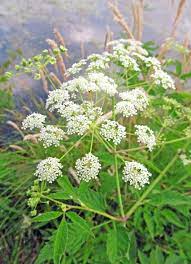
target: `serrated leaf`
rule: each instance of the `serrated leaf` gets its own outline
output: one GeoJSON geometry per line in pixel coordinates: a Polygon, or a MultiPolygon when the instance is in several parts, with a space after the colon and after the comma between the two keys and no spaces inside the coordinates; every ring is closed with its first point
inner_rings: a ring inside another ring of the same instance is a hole
{"type": "Polygon", "coordinates": [[[52,243],[48,243],[43,246],[45,247],[42,247],[35,262],[35,264],[42,264],[46,263],[51,260],[53,259],[53,247],[52,243]]]}
{"type": "Polygon", "coordinates": [[[101,193],[108,195],[110,195],[116,187],[116,180],[114,176],[112,176],[105,172],[101,172],[103,173],[100,173],[100,178],[101,184],[100,189],[101,193]]]}
{"type": "Polygon", "coordinates": [[[49,194],[48,197],[59,200],[66,200],[71,199],[71,196],[66,193],[62,191],[63,192],[59,191],[61,192],[57,192],[49,194]]]}
{"type": "Polygon", "coordinates": [[[85,231],[83,229],[79,228],[79,225],[75,223],[68,223],[68,239],[67,248],[67,252],[70,252],[71,255],[74,254],[80,250],[85,242],[86,242],[89,237],[89,234],[85,231]]]}
{"type": "Polygon", "coordinates": [[[138,255],[140,263],[143,264],[149,264],[150,262],[149,263],[149,258],[143,253],[140,251],[138,251],[138,255]]]}
{"type": "Polygon", "coordinates": [[[173,254],[169,256],[168,256],[165,262],[165,264],[183,264],[184,263],[184,259],[181,257],[173,254]]]}
{"type": "Polygon", "coordinates": [[[191,245],[191,233],[189,232],[187,232],[183,230],[181,231],[179,231],[173,234],[173,240],[175,240],[181,250],[182,251],[186,253],[189,257],[190,259],[191,257],[191,249],[190,251],[191,245]]]}
{"type": "Polygon", "coordinates": [[[76,196],[76,191],[75,189],[70,182],[67,176],[62,176],[64,177],[60,177],[57,181],[60,186],[64,191],[64,193],[70,197],[72,200],[72,198],[74,199],[78,198],[76,196]]]}
{"type": "Polygon", "coordinates": [[[133,264],[136,263],[137,251],[137,244],[135,235],[133,231],[129,233],[129,238],[130,242],[129,246],[128,253],[129,262],[133,264]]]}
{"type": "Polygon", "coordinates": [[[62,215],[62,212],[52,211],[51,212],[47,212],[42,214],[40,214],[37,216],[33,218],[33,222],[47,222],[57,218],[62,215]]]}
{"type": "Polygon", "coordinates": [[[67,222],[63,220],[62,220],[60,224],[56,233],[55,239],[54,242],[54,264],[59,264],[63,255],[64,255],[67,243],[68,237],[68,231],[67,222]]]}
{"type": "Polygon", "coordinates": [[[145,211],[143,215],[145,221],[149,232],[152,238],[153,240],[154,238],[154,227],[155,227],[154,223],[153,218],[150,212],[146,211],[145,211]]]}
{"type": "Polygon", "coordinates": [[[159,264],[164,263],[164,257],[162,252],[158,246],[156,249],[151,251],[150,258],[150,263],[152,263],[159,264]]]}
{"type": "Polygon", "coordinates": [[[117,252],[117,230],[115,229],[111,229],[108,231],[107,238],[107,245],[106,243],[107,249],[107,255],[110,262],[111,263],[116,263],[117,257],[118,259],[117,252]]]}
{"type": "Polygon", "coordinates": [[[162,192],[154,194],[151,197],[150,195],[151,200],[149,202],[150,204],[160,206],[168,205],[176,207],[178,205],[191,204],[191,198],[178,192],[174,191],[162,191],[162,192]]]}
{"type": "Polygon", "coordinates": [[[161,210],[163,211],[161,212],[163,216],[164,216],[167,221],[181,228],[185,228],[185,226],[180,220],[176,214],[176,213],[168,209],[163,209],[165,210],[161,210]]]}
{"type": "Polygon", "coordinates": [[[90,188],[86,183],[82,183],[78,189],[78,198],[83,204],[92,209],[100,211],[105,211],[106,205],[105,207],[105,202],[104,198],[102,194],[91,189],[90,188]]]}
{"type": "Polygon", "coordinates": [[[66,214],[68,218],[70,218],[71,221],[77,225],[85,232],[91,235],[92,236],[94,236],[92,232],[89,224],[82,218],[77,214],[73,212],[67,212],[67,214],[66,214]]]}

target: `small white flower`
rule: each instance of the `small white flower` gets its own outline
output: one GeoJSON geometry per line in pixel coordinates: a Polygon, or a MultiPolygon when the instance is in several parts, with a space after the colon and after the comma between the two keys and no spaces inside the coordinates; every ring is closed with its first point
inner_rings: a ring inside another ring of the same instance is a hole
{"type": "Polygon", "coordinates": [[[153,57],[146,57],[144,61],[147,67],[151,67],[155,70],[160,70],[161,68],[161,64],[159,60],[157,58],[153,57]]]}
{"type": "Polygon", "coordinates": [[[83,113],[90,121],[94,121],[99,117],[102,115],[102,108],[100,107],[95,107],[93,103],[88,101],[84,101],[81,105],[82,110],[83,108],[83,113]]]}
{"type": "Polygon", "coordinates": [[[90,126],[91,122],[85,115],[76,115],[78,116],[73,116],[67,123],[66,125],[67,129],[67,134],[69,135],[73,134],[82,135],[89,129],[89,124],[90,126]]]}
{"type": "Polygon", "coordinates": [[[136,60],[129,55],[129,51],[125,48],[123,44],[119,44],[113,48],[113,56],[114,60],[121,63],[123,67],[131,69],[138,72],[140,71],[139,65],[137,64],[136,60]]]}
{"type": "Polygon", "coordinates": [[[133,116],[138,114],[137,110],[134,103],[130,101],[121,101],[117,103],[116,106],[116,112],[119,113],[123,114],[124,117],[128,117],[133,116]]]}
{"type": "Polygon", "coordinates": [[[153,79],[154,84],[159,85],[160,85],[165,89],[175,89],[175,86],[174,81],[169,74],[168,74],[162,70],[155,70],[153,74],[151,74],[151,79],[153,79]]]}
{"type": "Polygon", "coordinates": [[[37,169],[35,173],[35,176],[41,181],[46,181],[50,183],[54,182],[58,177],[62,176],[62,171],[61,171],[63,167],[61,163],[60,164],[60,160],[56,158],[48,157],[47,159],[43,160],[37,165],[37,169]]]}
{"type": "Polygon", "coordinates": [[[76,166],[75,167],[77,172],[77,176],[78,176],[80,180],[83,180],[87,182],[91,180],[92,179],[97,179],[98,173],[99,175],[99,170],[101,169],[101,165],[98,158],[92,154],[91,153],[87,153],[82,159],[78,159],[76,162],[76,166]]]}
{"type": "Polygon", "coordinates": [[[65,106],[65,103],[69,101],[70,97],[69,93],[68,92],[68,91],[62,89],[58,89],[56,90],[50,91],[48,97],[46,101],[46,109],[49,109],[52,113],[55,110],[59,110],[64,104],[65,106]]]}
{"type": "Polygon", "coordinates": [[[35,128],[41,128],[43,127],[45,122],[46,116],[38,113],[33,113],[29,115],[23,120],[22,125],[22,129],[28,129],[33,130],[35,128]]]}
{"type": "Polygon", "coordinates": [[[79,77],[69,81],[62,84],[62,88],[67,90],[72,93],[75,92],[89,92],[93,90],[94,92],[94,88],[90,87],[89,83],[87,79],[81,76],[79,77]]]}
{"type": "Polygon", "coordinates": [[[83,114],[83,108],[81,107],[82,106],[71,101],[68,102],[64,105],[58,109],[58,113],[68,121],[75,116],[82,114],[83,114]]]}
{"type": "Polygon", "coordinates": [[[46,148],[52,146],[52,145],[57,146],[59,146],[61,140],[63,140],[64,136],[65,135],[63,130],[52,125],[48,125],[48,126],[42,128],[40,132],[40,135],[39,140],[43,142],[43,146],[46,148]]]}
{"type": "Polygon", "coordinates": [[[103,124],[102,125],[100,130],[100,134],[106,139],[104,140],[110,141],[112,140],[115,145],[116,145],[120,144],[121,140],[126,137],[125,127],[121,125],[118,122],[114,121],[108,120],[103,124]]]}
{"type": "Polygon", "coordinates": [[[136,188],[139,189],[140,189],[145,186],[144,185],[149,183],[149,177],[151,177],[152,176],[150,172],[148,172],[147,168],[142,164],[135,161],[130,161],[132,162],[127,161],[126,160],[125,165],[123,172],[123,180],[126,182],[128,182],[136,188]]]}
{"type": "Polygon", "coordinates": [[[133,116],[138,114],[138,111],[142,111],[145,110],[148,105],[148,98],[145,92],[142,88],[136,88],[132,90],[120,93],[119,96],[125,101],[118,102],[116,105],[116,110],[118,113],[122,113],[125,117],[133,116]]]}
{"type": "Polygon", "coordinates": [[[110,56],[110,54],[106,52],[105,52],[101,54],[92,54],[86,59],[90,61],[89,66],[88,66],[86,71],[89,72],[105,70],[105,69],[109,68],[110,56]]]}
{"type": "Polygon", "coordinates": [[[138,142],[147,146],[150,152],[151,151],[152,151],[154,147],[156,144],[156,139],[154,133],[148,126],[140,125],[135,125],[136,130],[135,133],[135,134],[137,137],[138,142]]]}
{"type": "Polygon", "coordinates": [[[101,73],[93,72],[95,73],[90,73],[88,76],[91,84],[90,85],[90,86],[94,84],[98,91],[102,91],[106,93],[111,96],[114,96],[117,92],[117,86],[113,79],[110,78],[102,73],[101,73]]]}
{"type": "Polygon", "coordinates": [[[70,74],[74,75],[78,73],[82,70],[83,66],[87,64],[87,60],[83,59],[79,61],[80,62],[75,63],[70,67],[72,68],[67,69],[67,73],[70,74]]]}

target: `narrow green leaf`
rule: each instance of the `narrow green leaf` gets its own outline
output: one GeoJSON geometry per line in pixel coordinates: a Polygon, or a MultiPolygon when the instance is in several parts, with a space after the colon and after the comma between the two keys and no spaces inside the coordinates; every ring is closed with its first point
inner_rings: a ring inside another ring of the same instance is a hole
{"type": "Polygon", "coordinates": [[[152,239],[154,239],[154,223],[153,218],[150,212],[146,211],[145,210],[143,217],[144,215],[144,219],[146,223],[147,227],[152,239]]]}
{"type": "Polygon", "coordinates": [[[71,199],[70,195],[69,195],[66,193],[62,191],[63,192],[60,191],[58,192],[52,193],[48,195],[48,197],[59,200],[66,200],[71,199]]]}
{"type": "Polygon", "coordinates": [[[151,251],[150,258],[150,263],[152,263],[159,264],[164,263],[164,257],[162,252],[158,246],[156,249],[151,251]]]}
{"type": "Polygon", "coordinates": [[[62,212],[52,211],[51,212],[47,212],[42,214],[40,214],[37,216],[33,218],[33,222],[44,222],[48,221],[47,222],[57,218],[62,215],[62,212]]]}
{"type": "Polygon", "coordinates": [[[109,259],[110,262],[112,263],[116,263],[117,259],[117,231],[116,229],[112,229],[110,230],[109,231],[107,237],[107,255],[109,259]]]}
{"type": "Polygon", "coordinates": [[[184,259],[181,257],[173,254],[169,256],[168,256],[165,262],[165,264],[183,264],[184,263],[184,259]]]}
{"type": "Polygon", "coordinates": [[[130,242],[128,252],[129,262],[134,264],[135,262],[136,264],[137,252],[137,244],[135,235],[133,231],[129,233],[129,238],[130,242]]]}
{"type": "Polygon", "coordinates": [[[88,223],[82,218],[77,214],[73,212],[69,212],[66,214],[68,218],[70,218],[71,221],[79,226],[79,228],[80,228],[84,231],[88,233],[92,236],[94,236],[88,223]]]}
{"type": "Polygon", "coordinates": [[[69,195],[71,199],[74,198],[75,200],[76,196],[76,191],[75,189],[70,182],[67,176],[62,176],[64,177],[60,177],[57,181],[60,186],[64,191],[67,195],[69,195]]]}
{"type": "Polygon", "coordinates": [[[180,220],[176,214],[176,213],[168,209],[164,209],[162,212],[162,214],[166,219],[167,221],[181,228],[185,228],[185,226],[180,220]]]}
{"type": "Polygon", "coordinates": [[[178,205],[191,204],[191,198],[178,192],[174,191],[162,191],[162,192],[154,194],[151,197],[150,195],[151,201],[150,199],[149,203],[156,206],[161,205],[159,206],[168,205],[176,207],[178,205]]]}
{"type": "Polygon", "coordinates": [[[149,264],[150,263],[148,258],[145,254],[140,251],[138,251],[138,255],[140,263],[143,264],[149,264]]]}
{"type": "Polygon", "coordinates": [[[35,264],[42,264],[46,263],[51,260],[52,260],[53,256],[53,248],[52,243],[48,242],[50,243],[45,244],[41,249],[35,262],[35,264]]]}
{"type": "Polygon", "coordinates": [[[106,205],[105,207],[105,202],[104,198],[102,194],[91,189],[90,188],[87,183],[81,183],[79,188],[78,189],[78,199],[84,204],[88,207],[95,210],[101,211],[105,211],[106,205]]]}
{"type": "Polygon", "coordinates": [[[56,235],[54,243],[54,264],[59,264],[63,255],[64,255],[67,243],[68,237],[68,231],[67,222],[63,220],[62,220],[60,224],[56,233],[56,235]]]}

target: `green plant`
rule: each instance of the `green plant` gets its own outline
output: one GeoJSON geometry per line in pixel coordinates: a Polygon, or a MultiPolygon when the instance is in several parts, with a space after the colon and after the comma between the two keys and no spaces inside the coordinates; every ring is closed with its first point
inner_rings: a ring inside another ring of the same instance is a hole
{"type": "Polygon", "coordinates": [[[50,119],[45,127],[46,116],[39,114],[32,114],[23,121],[23,128],[35,129],[40,142],[32,147],[34,154],[30,156],[30,160],[47,158],[39,163],[36,173],[37,179],[28,192],[29,198],[28,203],[31,208],[35,229],[44,231],[46,243],[42,248],[35,263],[166,263],[188,263],[191,259],[189,248],[191,242],[189,216],[190,210],[189,180],[191,167],[189,161],[191,111],[189,105],[191,101],[190,93],[178,93],[174,91],[174,82],[167,73],[162,70],[162,66],[158,60],[150,56],[147,51],[148,46],[132,40],[121,40],[108,44],[113,46],[112,53],[94,54],[74,65],[66,71],[65,78],[81,73],[85,76],[78,77],[63,83],[62,88],[51,91],[46,102],[46,106],[51,112],[56,111],[56,118],[50,119]],[[148,177],[151,183],[147,187],[148,177]],[[57,157],[51,160],[46,157],[57,157]]]}

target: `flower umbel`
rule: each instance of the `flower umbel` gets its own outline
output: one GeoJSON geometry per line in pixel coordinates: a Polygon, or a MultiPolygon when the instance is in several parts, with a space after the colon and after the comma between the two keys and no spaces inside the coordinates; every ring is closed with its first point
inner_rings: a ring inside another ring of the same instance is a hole
{"type": "Polygon", "coordinates": [[[46,181],[50,183],[54,182],[58,177],[62,176],[62,171],[61,171],[63,167],[61,163],[60,164],[60,160],[56,158],[48,157],[47,159],[43,160],[37,165],[37,169],[35,173],[35,177],[36,175],[40,181],[46,181]]]}
{"type": "Polygon", "coordinates": [[[33,113],[29,115],[23,120],[22,124],[22,128],[24,129],[28,129],[33,130],[35,128],[40,128],[44,127],[44,123],[45,123],[46,116],[38,113],[33,113]]]}
{"type": "Polygon", "coordinates": [[[139,189],[140,189],[145,186],[144,185],[149,183],[149,177],[151,177],[152,176],[150,172],[148,172],[147,168],[142,164],[135,161],[130,161],[132,162],[127,161],[126,160],[125,165],[123,172],[123,180],[126,182],[128,182],[136,188],[139,189]]]}
{"type": "Polygon", "coordinates": [[[156,145],[156,141],[154,133],[148,126],[142,125],[135,125],[136,130],[135,133],[137,136],[137,138],[138,142],[143,144],[147,146],[150,152],[151,151],[152,151],[155,145],[156,145]]]}
{"type": "Polygon", "coordinates": [[[75,166],[77,173],[77,175],[81,181],[82,180],[88,182],[92,179],[97,179],[98,173],[99,175],[99,170],[101,169],[101,165],[98,158],[92,154],[91,153],[87,153],[82,159],[78,159],[76,162],[76,166],[75,166]]]}
{"type": "Polygon", "coordinates": [[[64,136],[65,135],[63,130],[52,125],[48,125],[48,126],[42,128],[40,132],[40,135],[39,140],[43,142],[43,146],[46,148],[52,146],[52,145],[57,146],[59,146],[61,140],[63,140],[64,136]]]}
{"type": "Polygon", "coordinates": [[[100,134],[106,139],[104,140],[110,141],[114,141],[112,142],[116,145],[120,144],[121,140],[126,137],[125,127],[121,125],[118,122],[114,121],[108,120],[103,124],[102,125],[100,130],[100,134]]]}

